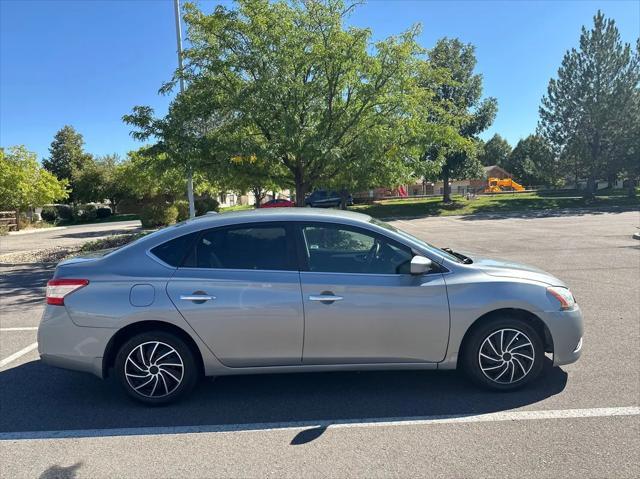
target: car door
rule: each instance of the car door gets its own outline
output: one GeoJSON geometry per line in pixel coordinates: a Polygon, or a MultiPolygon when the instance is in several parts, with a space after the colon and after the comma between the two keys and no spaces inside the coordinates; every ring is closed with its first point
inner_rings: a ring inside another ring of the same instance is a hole
{"type": "Polygon", "coordinates": [[[272,366],[300,364],[301,360],[304,323],[303,308],[291,226],[284,223],[252,223],[206,230],[199,235],[190,253],[168,283],[167,292],[179,311],[223,364],[231,367],[272,366]]]}
{"type": "Polygon", "coordinates": [[[305,316],[305,331],[303,357],[303,364],[346,364],[424,362],[437,362],[444,359],[449,335],[449,311],[445,284],[440,269],[419,276],[410,274],[410,264],[413,254],[410,248],[376,232],[354,226],[330,223],[306,223],[297,225],[299,252],[304,269],[300,274],[305,316]]]}

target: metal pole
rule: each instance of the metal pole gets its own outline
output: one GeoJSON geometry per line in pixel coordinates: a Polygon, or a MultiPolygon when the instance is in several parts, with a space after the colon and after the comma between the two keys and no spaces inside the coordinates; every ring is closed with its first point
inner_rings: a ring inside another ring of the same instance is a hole
{"type": "MultiPolygon", "coordinates": [[[[180,7],[179,0],[174,0],[174,8],[176,27],[178,62],[179,71],[182,73],[183,67],[182,41],[181,24],[180,7]]],[[[189,218],[195,218],[195,212],[193,188],[193,178],[191,165],[188,165],[187,182],[187,192],[189,207],[189,218]]],[[[182,94],[184,91],[184,81],[181,75],[179,79],[180,91],[182,94]]]]}

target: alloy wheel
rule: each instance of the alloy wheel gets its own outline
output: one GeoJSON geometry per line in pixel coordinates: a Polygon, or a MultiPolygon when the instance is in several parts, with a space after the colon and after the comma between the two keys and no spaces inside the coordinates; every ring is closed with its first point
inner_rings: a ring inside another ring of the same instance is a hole
{"type": "Polygon", "coordinates": [[[510,384],[520,381],[530,373],[535,361],[535,350],[532,342],[526,334],[516,329],[505,328],[492,332],[481,344],[478,355],[479,366],[482,372],[489,380],[501,384],[510,384]]]}
{"type": "Polygon", "coordinates": [[[158,398],[166,396],[175,391],[181,385],[184,375],[184,363],[180,355],[175,348],[166,343],[158,341],[151,341],[138,344],[128,355],[125,362],[124,371],[126,379],[129,385],[136,393],[148,398],[158,398]]]}

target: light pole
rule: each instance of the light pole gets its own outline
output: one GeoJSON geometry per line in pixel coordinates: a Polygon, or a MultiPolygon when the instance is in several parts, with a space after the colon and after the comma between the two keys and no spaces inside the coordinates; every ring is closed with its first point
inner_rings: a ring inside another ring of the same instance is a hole
{"type": "MultiPolygon", "coordinates": [[[[176,28],[177,49],[178,57],[178,65],[180,73],[182,74],[183,67],[182,50],[182,35],[181,31],[180,8],[179,0],[174,0],[174,8],[176,28]]],[[[193,179],[191,165],[188,165],[187,182],[187,192],[189,207],[189,218],[195,218],[195,211],[193,189],[193,179]]],[[[180,93],[184,93],[184,81],[181,75],[179,79],[180,93]]]]}

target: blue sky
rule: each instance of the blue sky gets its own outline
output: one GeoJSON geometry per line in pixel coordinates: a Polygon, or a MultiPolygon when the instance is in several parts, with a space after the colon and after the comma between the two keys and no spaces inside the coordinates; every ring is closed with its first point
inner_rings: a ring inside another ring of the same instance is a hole
{"type": "MultiPolygon", "coordinates": [[[[65,124],[71,124],[84,135],[87,151],[98,155],[116,153],[123,155],[141,145],[129,137],[129,127],[121,122],[121,117],[135,105],[151,105],[159,112],[165,111],[171,98],[156,94],[162,82],[170,78],[177,62],[172,0],[0,0],[0,146],[24,144],[41,158],[48,156],[48,147],[55,132],[65,124]]],[[[550,77],[554,76],[566,50],[577,45],[581,25],[591,25],[592,17],[599,8],[616,20],[624,41],[634,43],[640,32],[640,1],[480,1],[370,0],[354,12],[349,21],[353,25],[370,27],[376,39],[402,32],[414,23],[422,23],[421,44],[430,48],[440,36],[457,37],[476,46],[478,62],[477,71],[484,75],[484,95],[497,97],[500,111],[493,125],[482,137],[488,138],[497,132],[513,144],[535,130],[539,103],[550,77]]],[[[200,2],[207,11],[217,2],[200,2]]]]}

